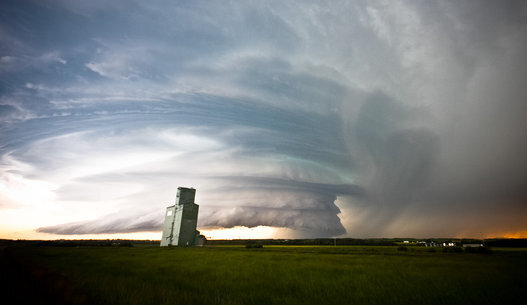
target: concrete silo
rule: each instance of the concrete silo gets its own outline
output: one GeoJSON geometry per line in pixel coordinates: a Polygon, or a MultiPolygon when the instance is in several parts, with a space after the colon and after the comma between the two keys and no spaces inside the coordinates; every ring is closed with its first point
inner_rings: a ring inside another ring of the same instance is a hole
{"type": "Polygon", "coordinates": [[[163,228],[163,233],[160,246],[191,246],[196,245],[199,235],[199,231],[196,230],[199,205],[194,203],[195,197],[195,189],[191,188],[178,187],[175,205],[167,207],[165,217],[163,228]]]}

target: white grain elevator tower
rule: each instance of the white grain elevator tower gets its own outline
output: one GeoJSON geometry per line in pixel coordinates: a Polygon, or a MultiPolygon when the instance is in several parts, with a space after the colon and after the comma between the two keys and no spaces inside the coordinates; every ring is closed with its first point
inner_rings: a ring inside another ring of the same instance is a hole
{"type": "Polygon", "coordinates": [[[163,228],[163,233],[160,246],[192,246],[198,244],[199,233],[196,229],[199,206],[194,202],[196,189],[192,188],[178,187],[175,205],[167,207],[165,217],[163,228]]]}

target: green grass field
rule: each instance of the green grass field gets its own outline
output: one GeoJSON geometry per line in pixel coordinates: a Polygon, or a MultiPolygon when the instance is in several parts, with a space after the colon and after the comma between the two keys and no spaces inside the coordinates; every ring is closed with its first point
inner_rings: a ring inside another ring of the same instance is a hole
{"type": "Polygon", "coordinates": [[[428,252],[429,248],[409,247],[409,251],[398,251],[396,246],[318,246],[266,246],[262,249],[246,249],[242,247],[169,248],[149,247],[82,247],[76,248],[54,247],[9,247],[9,257],[30,272],[51,295],[65,295],[64,302],[84,304],[367,304],[521,304],[527,285],[527,249],[512,251],[497,249],[491,254],[456,253],[428,252]]]}

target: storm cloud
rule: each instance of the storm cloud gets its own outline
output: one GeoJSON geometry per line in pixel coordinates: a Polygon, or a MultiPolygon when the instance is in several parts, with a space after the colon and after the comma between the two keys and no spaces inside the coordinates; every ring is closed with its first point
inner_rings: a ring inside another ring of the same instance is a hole
{"type": "Polygon", "coordinates": [[[178,186],[196,187],[200,228],[219,228],[268,226],[292,229],[299,236],[489,236],[526,231],[527,204],[526,103],[527,6],[521,1],[435,1],[301,2],[266,1],[262,3],[199,1],[173,3],[169,1],[111,1],[53,1],[4,1],[1,11],[0,98],[0,218],[22,223],[28,212],[43,216],[30,229],[53,234],[95,234],[160,230],[164,207],[170,204],[178,186]]]}

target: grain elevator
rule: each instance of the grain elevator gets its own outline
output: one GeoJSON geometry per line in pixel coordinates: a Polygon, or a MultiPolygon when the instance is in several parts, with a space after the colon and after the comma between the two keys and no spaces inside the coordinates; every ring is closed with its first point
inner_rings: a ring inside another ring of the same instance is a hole
{"type": "Polygon", "coordinates": [[[178,187],[175,205],[167,207],[166,210],[163,228],[163,233],[160,245],[163,246],[193,246],[197,244],[200,234],[196,229],[199,206],[194,202],[196,189],[192,188],[178,187]]]}

